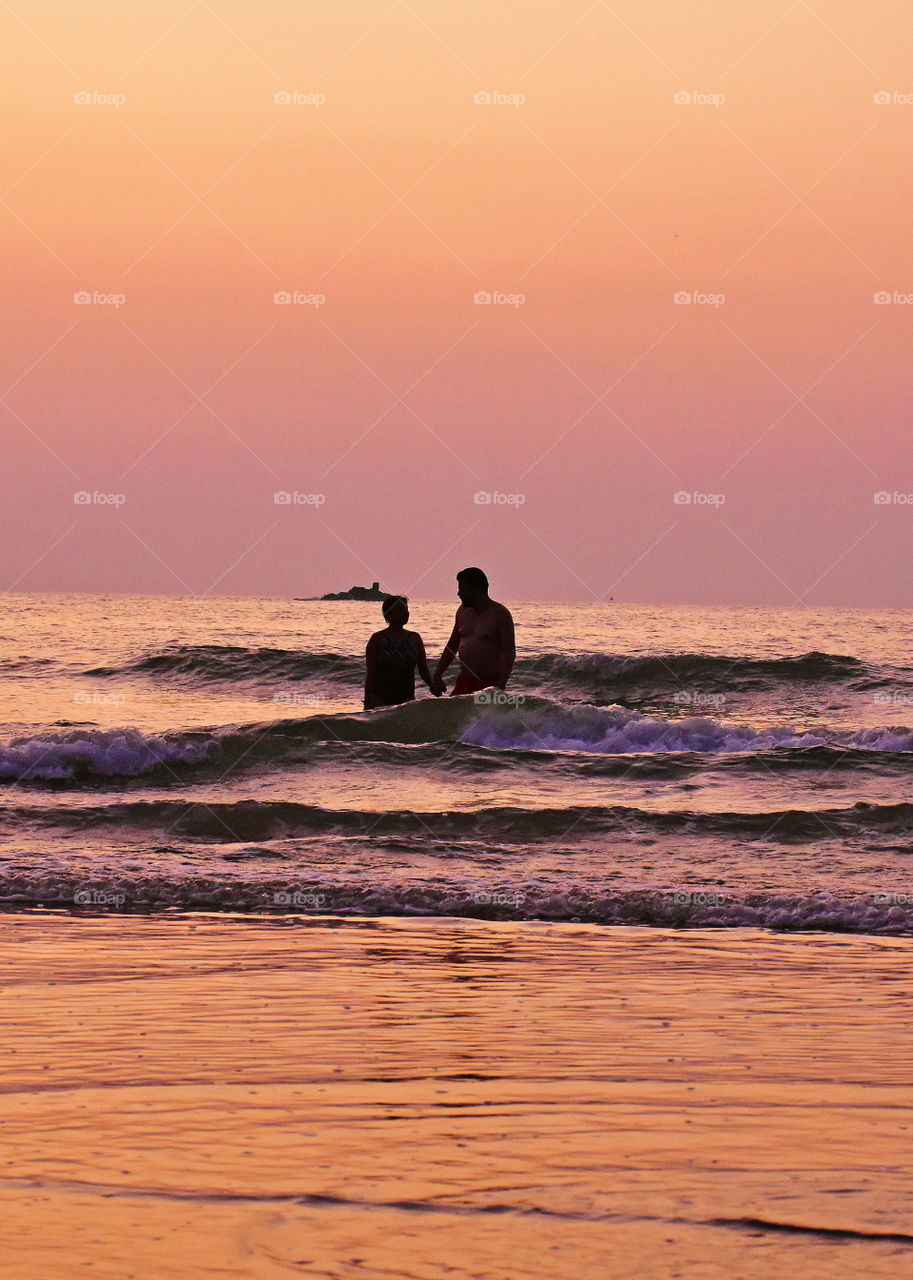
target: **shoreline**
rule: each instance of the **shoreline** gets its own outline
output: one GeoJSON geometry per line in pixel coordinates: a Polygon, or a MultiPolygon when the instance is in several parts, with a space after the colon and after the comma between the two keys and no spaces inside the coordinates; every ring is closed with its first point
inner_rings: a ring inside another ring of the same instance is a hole
{"type": "Polygon", "coordinates": [[[0,916],[6,1035],[0,1048],[5,1156],[0,1234],[10,1280],[95,1274],[119,1280],[173,1276],[504,1276],[546,1280],[558,1276],[833,1277],[906,1275],[913,1257],[907,1165],[913,1109],[908,1070],[913,941],[896,937],[423,918],[83,915],[33,912],[0,916]]]}
{"type": "Polygon", "coordinates": [[[120,873],[105,875],[97,870],[92,876],[58,872],[43,882],[32,882],[22,874],[0,878],[0,920],[16,915],[96,919],[155,920],[205,916],[310,923],[328,919],[356,924],[364,920],[565,926],[586,925],[605,930],[635,928],[683,933],[752,930],[777,936],[817,936],[913,939],[913,894],[872,890],[841,894],[824,890],[794,893],[716,887],[691,891],[657,887],[619,888],[599,893],[578,888],[562,894],[509,884],[448,886],[417,883],[370,888],[272,876],[255,880],[229,875],[173,878],[149,876],[131,884],[120,873]]]}

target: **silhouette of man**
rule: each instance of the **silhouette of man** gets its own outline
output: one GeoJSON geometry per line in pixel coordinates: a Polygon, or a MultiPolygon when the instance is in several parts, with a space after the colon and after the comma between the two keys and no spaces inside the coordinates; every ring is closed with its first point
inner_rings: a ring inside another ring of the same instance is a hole
{"type": "Polygon", "coordinates": [[[453,659],[458,656],[460,661],[460,671],[450,696],[472,693],[491,686],[504,690],[515,660],[514,622],[507,607],[490,598],[488,579],[481,569],[471,566],[457,573],[458,594],[461,604],[456,613],[454,628],[435,671],[430,688],[435,695],[445,691],[443,676],[453,659]]]}

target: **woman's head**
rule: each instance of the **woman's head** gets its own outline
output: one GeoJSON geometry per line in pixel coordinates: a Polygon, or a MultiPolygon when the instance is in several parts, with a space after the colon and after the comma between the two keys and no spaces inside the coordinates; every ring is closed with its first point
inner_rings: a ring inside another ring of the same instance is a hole
{"type": "Polygon", "coordinates": [[[404,626],[409,619],[408,599],[404,596],[387,596],[382,603],[382,613],[387,623],[396,626],[404,626]]]}

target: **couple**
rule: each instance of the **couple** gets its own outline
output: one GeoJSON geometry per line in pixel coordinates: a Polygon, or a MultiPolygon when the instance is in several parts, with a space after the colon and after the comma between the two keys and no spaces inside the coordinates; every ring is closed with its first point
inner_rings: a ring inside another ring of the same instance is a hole
{"type": "Polygon", "coordinates": [[[473,693],[491,686],[503,689],[510,675],[515,657],[513,618],[506,607],[490,598],[488,579],[480,568],[470,567],[457,573],[458,594],[461,604],[456,613],[455,625],[433,676],[429,670],[420,633],[404,630],[409,618],[408,602],[404,596],[389,596],[383,602],[382,611],[388,627],[371,635],[366,651],[365,710],[404,703],[415,698],[414,679],[416,667],[434,696],[439,697],[446,691],[443,675],[455,656],[459,656],[461,668],[450,696],[473,693]]]}

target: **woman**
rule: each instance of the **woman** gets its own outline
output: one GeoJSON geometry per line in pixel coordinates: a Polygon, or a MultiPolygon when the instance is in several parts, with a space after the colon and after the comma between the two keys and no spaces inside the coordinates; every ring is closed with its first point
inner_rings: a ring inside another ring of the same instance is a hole
{"type": "Polygon", "coordinates": [[[409,618],[408,600],[402,596],[388,596],[382,603],[382,612],[388,626],[371,636],[366,649],[366,673],[364,703],[365,710],[381,707],[397,705],[415,698],[415,668],[430,689],[432,681],[421,636],[416,632],[404,630],[409,618]]]}

